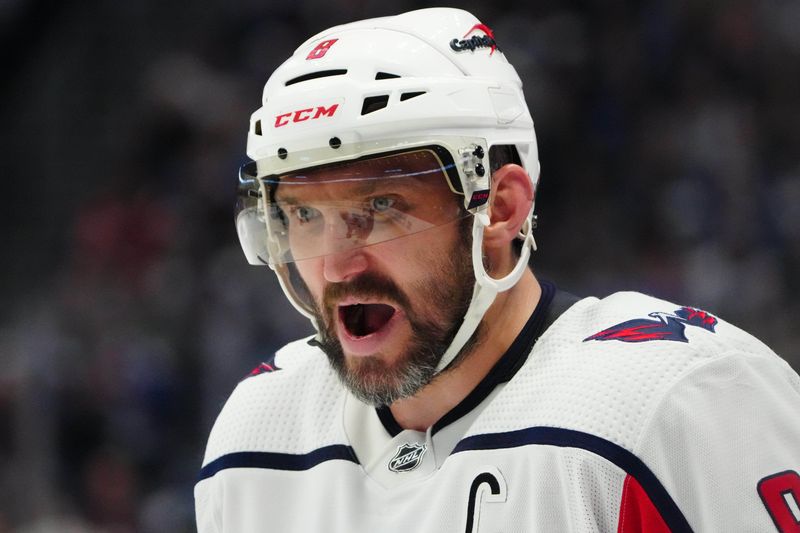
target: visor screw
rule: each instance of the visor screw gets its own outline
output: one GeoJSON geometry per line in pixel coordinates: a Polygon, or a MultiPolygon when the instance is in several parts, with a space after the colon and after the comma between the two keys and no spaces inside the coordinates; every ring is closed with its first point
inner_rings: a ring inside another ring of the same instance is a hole
{"type": "Polygon", "coordinates": [[[483,147],[479,146],[477,146],[473,152],[473,155],[479,159],[483,158],[485,154],[483,147]]]}
{"type": "Polygon", "coordinates": [[[337,137],[332,137],[329,141],[330,148],[337,149],[341,146],[342,143],[341,140],[337,137]]]}
{"type": "Polygon", "coordinates": [[[283,160],[284,159],[286,159],[288,154],[287,150],[284,148],[279,148],[277,152],[278,157],[283,160]]]}
{"type": "Polygon", "coordinates": [[[475,167],[475,172],[479,177],[483,177],[485,174],[485,169],[483,165],[478,163],[475,167]]]}

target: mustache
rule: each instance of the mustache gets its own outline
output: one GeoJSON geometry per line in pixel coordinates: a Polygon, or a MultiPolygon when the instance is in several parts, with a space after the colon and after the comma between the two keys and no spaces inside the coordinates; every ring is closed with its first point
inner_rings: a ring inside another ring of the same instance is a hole
{"type": "Polygon", "coordinates": [[[327,285],[323,291],[323,305],[330,313],[335,307],[335,303],[346,297],[367,298],[389,300],[407,309],[411,306],[408,297],[391,279],[375,273],[364,273],[350,280],[327,285]]]}

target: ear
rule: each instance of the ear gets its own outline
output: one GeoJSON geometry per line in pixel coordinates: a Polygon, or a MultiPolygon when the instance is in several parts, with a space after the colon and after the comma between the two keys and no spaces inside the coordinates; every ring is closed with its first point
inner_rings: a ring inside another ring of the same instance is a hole
{"type": "Polygon", "coordinates": [[[514,164],[508,164],[493,173],[489,209],[490,225],[484,229],[483,243],[484,251],[491,259],[493,255],[505,251],[510,251],[509,245],[516,237],[529,214],[534,197],[534,191],[531,179],[528,174],[521,166],[514,164]]]}

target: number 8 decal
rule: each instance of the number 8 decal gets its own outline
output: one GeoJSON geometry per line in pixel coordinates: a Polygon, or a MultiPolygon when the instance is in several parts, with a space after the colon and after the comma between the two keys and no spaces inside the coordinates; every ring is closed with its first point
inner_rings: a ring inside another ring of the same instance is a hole
{"type": "Polygon", "coordinates": [[[314,49],[312,49],[306,58],[306,60],[320,59],[320,58],[324,57],[329,50],[339,39],[331,39],[323,41],[317,45],[314,49]]]}
{"type": "Polygon", "coordinates": [[[768,476],[759,481],[757,488],[759,494],[778,531],[782,533],[800,533],[800,475],[795,471],[790,470],[768,476]]]}

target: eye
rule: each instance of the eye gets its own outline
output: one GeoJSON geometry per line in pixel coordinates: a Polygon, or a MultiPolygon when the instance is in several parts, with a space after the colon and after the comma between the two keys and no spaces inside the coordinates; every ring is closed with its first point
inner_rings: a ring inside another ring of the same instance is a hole
{"type": "Polygon", "coordinates": [[[299,206],[292,209],[292,214],[302,223],[306,223],[311,221],[319,215],[319,211],[311,207],[305,206],[299,206]]]}
{"type": "Polygon", "coordinates": [[[384,197],[377,197],[370,199],[370,206],[374,211],[379,212],[384,212],[388,210],[393,207],[395,203],[395,199],[388,197],[382,196],[384,197]]]}

